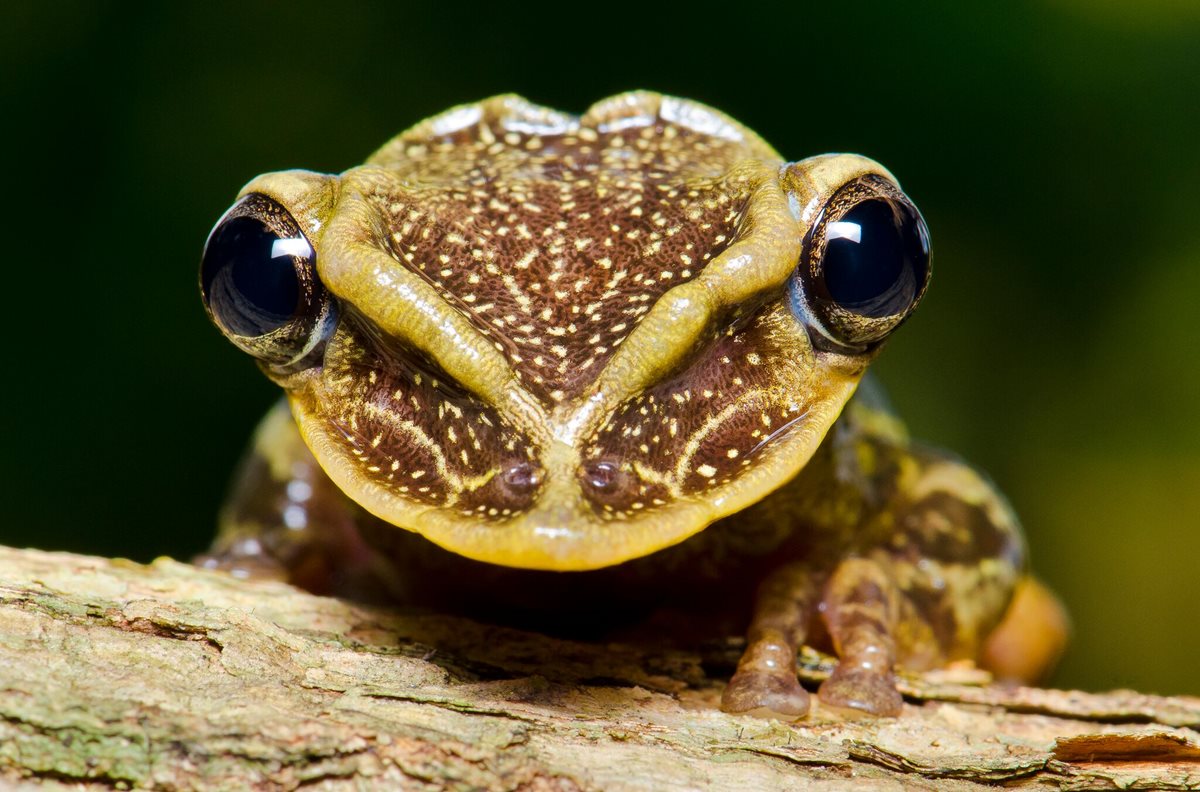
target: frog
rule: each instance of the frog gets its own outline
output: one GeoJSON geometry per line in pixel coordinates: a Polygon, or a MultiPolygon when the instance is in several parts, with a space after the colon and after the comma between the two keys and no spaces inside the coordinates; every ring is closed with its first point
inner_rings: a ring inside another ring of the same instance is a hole
{"type": "Polygon", "coordinates": [[[202,256],[199,291],[211,322],[284,393],[254,435],[219,518],[217,538],[198,563],[243,577],[279,578],[318,593],[389,601],[568,631],[634,622],[650,613],[685,613],[687,625],[746,637],[719,704],[725,712],[791,720],[811,714],[814,696],[797,678],[797,654],[808,645],[838,659],[814,695],[822,709],[855,716],[892,717],[904,710],[896,676],[973,663],[1004,679],[1034,682],[1052,666],[1065,641],[1065,614],[1053,594],[1028,571],[1026,542],[1014,511],[988,478],[952,454],[912,441],[867,367],[922,300],[932,271],[929,233],[922,215],[888,170],[867,157],[839,152],[788,161],[742,123],[701,103],[645,90],[605,98],[575,116],[507,94],[456,107],[417,124],[341,175],[289,169],[251,179],[212,230],[202,256]]]}

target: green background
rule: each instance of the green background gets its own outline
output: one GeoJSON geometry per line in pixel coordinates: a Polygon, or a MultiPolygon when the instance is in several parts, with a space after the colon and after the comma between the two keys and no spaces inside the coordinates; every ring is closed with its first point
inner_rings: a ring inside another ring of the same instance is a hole
{"type": "Polygon", "coordinates": [[[992,473],[1025,519],[1038,571],[1060,592],[1075,617],[1076,640],[1055,681],[1063,685],[1200,693],[1200,385],[1198,307],[1200,296],[1200,2],[1047,1],[1005,3],[883,2],[665,7],[576,4],[554,8],[493,4],[489,13],[450,3],[369,7],[325,2],[168,4],[6,3],[0,13],[0,124],[4,175],[3,262],[5,347],[1,542],[149,559],[162,553],[185,557],[203,547],[229,471],[257,418],[276,396],[271,385],[207,323],[196,295],[195,272],[205,235],[241,185],[258,172],[293,167],[337,171],[354,164],[396,132],[450,105],[509,90],[576,113],[607,93],[642,86],[706,101],[742,120],[791,158],[844,149],[874,156],[897,174],[928,220],[935,247],[935,277],[923,308],[887,348],[877,367],[915,434],[957,450],[992,473]]]}

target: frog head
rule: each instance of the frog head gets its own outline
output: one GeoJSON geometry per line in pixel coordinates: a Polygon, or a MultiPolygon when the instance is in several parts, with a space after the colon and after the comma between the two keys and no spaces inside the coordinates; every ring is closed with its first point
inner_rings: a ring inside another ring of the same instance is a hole
{"type": "Polygon", "coordinates": [[[836,419],[880,345],[913,310],[928,284],[929,248],[924,221],[886,169],[859,155],[827,155],[788,163],[753,133],[710,107],[641,91],[611,97],[576,118],[507,95],[453,109],[402,133],[361,165],[336,176],[294,170],[251,180],[209,237],[200,274],[205,307],[218,328],[284,389],[305,442],[330,478],[366,511],[464,556],[505,566],[579,571],[611,565],[673,545],[766,496],[800,472],[836,419]]]}

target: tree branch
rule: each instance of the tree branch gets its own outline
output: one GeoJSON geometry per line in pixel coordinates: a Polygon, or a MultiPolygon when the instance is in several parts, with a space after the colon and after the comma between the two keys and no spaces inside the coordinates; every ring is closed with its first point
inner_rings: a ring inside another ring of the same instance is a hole
{"type": "MultiPolygon", "coordinates": [[[[165,559],[152,564],[0,548],[0,786],[24,779],[80,787],[347,789],[364,783],[413,789],[591,790],[776,789],[981,789],[995,784],[1042,789],[1200,789],[1200,699],[1155,697],[1127,692],[1097,694],[988,686],[980,673],[965,669],[904,682],[908,704],[901,719],[838,721],[817,714],[797,725],[724,715],[717,709],[722,682],[737,657],[736,641],[698,653],[572,642],[435,615],[398,612],[316,597],[281,584],[244,582],[165,559]]],[[[826,659],[806,654],[801,676],[814,683],[829,671],[826,659]]]]}

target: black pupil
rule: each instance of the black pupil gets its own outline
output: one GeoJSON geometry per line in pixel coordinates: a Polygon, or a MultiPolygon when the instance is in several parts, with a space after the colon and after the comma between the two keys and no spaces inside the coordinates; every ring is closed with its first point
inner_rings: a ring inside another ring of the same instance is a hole
{"type": "Polygon", "coordinates": [[[826,225],[826,246],[823,261],[824,282],[830,298],[842,307],[855,313],[873,318],[890,316],[906,311],[917,297],[927,274],[929,254],[928,242],[920,216],[907,203],[881,198],[871,198],[858,203],[838,220],[826,225]]]}
{"type": "Polygon", "coordinates": [[[301,286],[292,257],[308,247],[303,238],[282,239],[254,217],[242,216],[227,220],[214,232],[207,245],[202,266],[202,286],[212,313],[229,332],[246,337],[262,336],[288,324],[297,314],[301,295],[301,286]]]}

